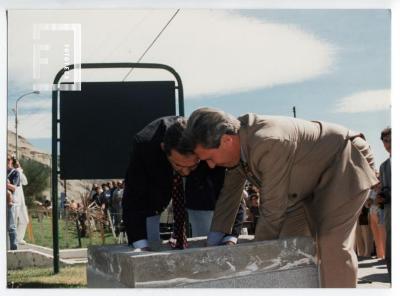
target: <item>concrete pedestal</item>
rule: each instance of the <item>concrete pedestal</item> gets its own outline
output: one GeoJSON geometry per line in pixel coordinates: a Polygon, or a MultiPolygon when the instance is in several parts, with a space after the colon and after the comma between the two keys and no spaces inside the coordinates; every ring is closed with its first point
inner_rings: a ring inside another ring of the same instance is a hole
{"type": "Polygon", "coordinates": [[[136,252],[130,247],[119,245],[98,246],[88,247],[88,260],[87,275],[89,288],[111,287],[132,288],[161,288],[165,287],[212,288],[286,288],[318,287],[318,272],[314,261],[315,249],[312,239],[303,237],[269,241],[253,242],[251,236],[247,236],[240,239],[239,244],[232,246],[204,247],[206,238],[189,239],[190,248],[185,250],[170,250],[167,244],[152,247],[157,252],[136,252]]]}

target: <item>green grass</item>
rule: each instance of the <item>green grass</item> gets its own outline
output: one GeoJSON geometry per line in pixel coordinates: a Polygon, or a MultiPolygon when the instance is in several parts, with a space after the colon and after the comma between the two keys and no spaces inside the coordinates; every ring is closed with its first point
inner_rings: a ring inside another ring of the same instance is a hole
{"type": "MultiPolygon", "coordinates": [[[[86,264],[79,264],[77,265],[65,267],[61,266],[59,274],[53,275],[53,267],[39,268],[40,267],[30,268],[26,268],[19,270],[9,270],[7,273],[7,288],[78,288],[87,287],[86,272],[86,264]]],[[[52,229],[52,218],[45,216],[40,223],[37,218],[32,218],[32,229],[34,241],[29,239],[28,230],[25,236],[25,242],[32,243],[42,246],[52,248],[53,244],[52,229]]],[[[59,219],[59,249],[78,248],[79,246],[76,228],[74,222],[69,222],[59,219]]],[[[99,245],[103,244],[100,233],[97,231],[92,233],[91,238],[86,237],[81,239],[81,247],[86,247],[90,245],[99,245]]],[[[105,244],[115,244],[116,242],[110,232],[105,232],[105,244]]]]}
{"type": "MultiPolygon", "coordinates": [[[[42,246],[52,248],[53,244],[52,227],[52,218],[44,216],[40,223],[37,218],[32,218],[32,226],[34,241],[29,239],[28,230],[25,236],[25,241],[29,243],[33,243],[42,246]]],[[[72,222],[65,223],[67,222],[61,218],[58,222],[59,224],[59,248],[62,249],[75,248],[79,248],[78,238],[75,224],[72,222]]],[[[87,237],[81,238],[81,243],[83,248],[84,248],[90,245],[101,245],[102,243],[100,232],[92,232],[91,240],[87,237]]],[[[111,232],[105,232],[105,244],[115,244],[116,242],[113,237],[111,232]]]]}
{"type": "Polygon", "coordinates": [[[64,267],[60,268],[60,272],[54,276],[52,268],[27,268],[20,270],[7,271],[7,287],[10,288],[80,288],[87,287],[86,274],[86,265],[76,265],[71,267],[64,267]]]}

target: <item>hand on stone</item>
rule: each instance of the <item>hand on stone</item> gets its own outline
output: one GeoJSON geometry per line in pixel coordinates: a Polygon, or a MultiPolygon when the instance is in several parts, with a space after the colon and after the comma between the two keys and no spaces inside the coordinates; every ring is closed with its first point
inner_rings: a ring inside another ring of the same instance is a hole
{"type": "Polygon", "coordinates": [[[235,245],[237,244],[231,241],[228,241],[223,244],[225,245],[235,245]]]}

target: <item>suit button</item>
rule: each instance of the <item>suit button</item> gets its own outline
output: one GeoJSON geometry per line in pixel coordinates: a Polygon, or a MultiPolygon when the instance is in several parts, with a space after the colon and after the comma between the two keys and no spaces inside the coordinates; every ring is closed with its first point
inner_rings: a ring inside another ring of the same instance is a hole
{"type": "Polygon", "coordinates": [[[290,194],[289,197],[292,198],[296,198],[297,197],[297,193],[292,193],[294,194],[290,194]]]}

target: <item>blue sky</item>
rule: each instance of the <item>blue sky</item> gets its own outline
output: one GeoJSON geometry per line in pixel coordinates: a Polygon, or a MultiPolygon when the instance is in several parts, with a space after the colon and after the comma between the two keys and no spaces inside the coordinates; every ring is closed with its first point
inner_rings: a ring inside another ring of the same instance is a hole
{"type": "MultiPolygon", "coordinates": [[[[292,107],[296,106],[298,117],[313,120],[332,121],[363,132],[374,150],[378,164],[388,157],[379,139],[380,131],[391,123],[388,93],[390,89],[390,16],[389,10],[254,10],[203,12],[182,10],[143,61],[159,61],[174,67],[182,75],[185,92],[185,110],[187,115],[198,107],[207,106],[216,107],[237,115],[249,112],[278,115],[292,116],[292,107]],[[338,111],[340,101],[345,105],[338,111]]],[[[162,11],[122,12],[105,11],[92,13],[68,12],[19,11],[9,14],[10,43],[9,75],[9,119],[14,120],[10,110],[19,95],[31,90],[32,81],[29,71],[23,70],[32,58],[31,45],[27,40],[31,37],[31,24],[41,21],[80,22],[82,26],[82,62],[134,61],[171,16],[173,10],[162,11]],[[104,14],[115,19],[115,25],[103,24],[104,14]],[[142,42],[130,41],[129,37],[139,33],[142,42]],[[124,26],[119,26],[120,19],[124,26]]],[[[25,98],[20,110],[22,135],[43,149],[49,151],[49,139],[45,131],[39,135],[37,131],[48,125],[49,93],[44,92],[40,96],[25,98]]],[[[110,74],[111,79],[119,79],[123,76],[116,72],[110,74]]],[[[95,75],[87,75],[88,80],[97,80],[95,75]]],[[[49,79],[53,77],[50,70],[49,79]]]]}

